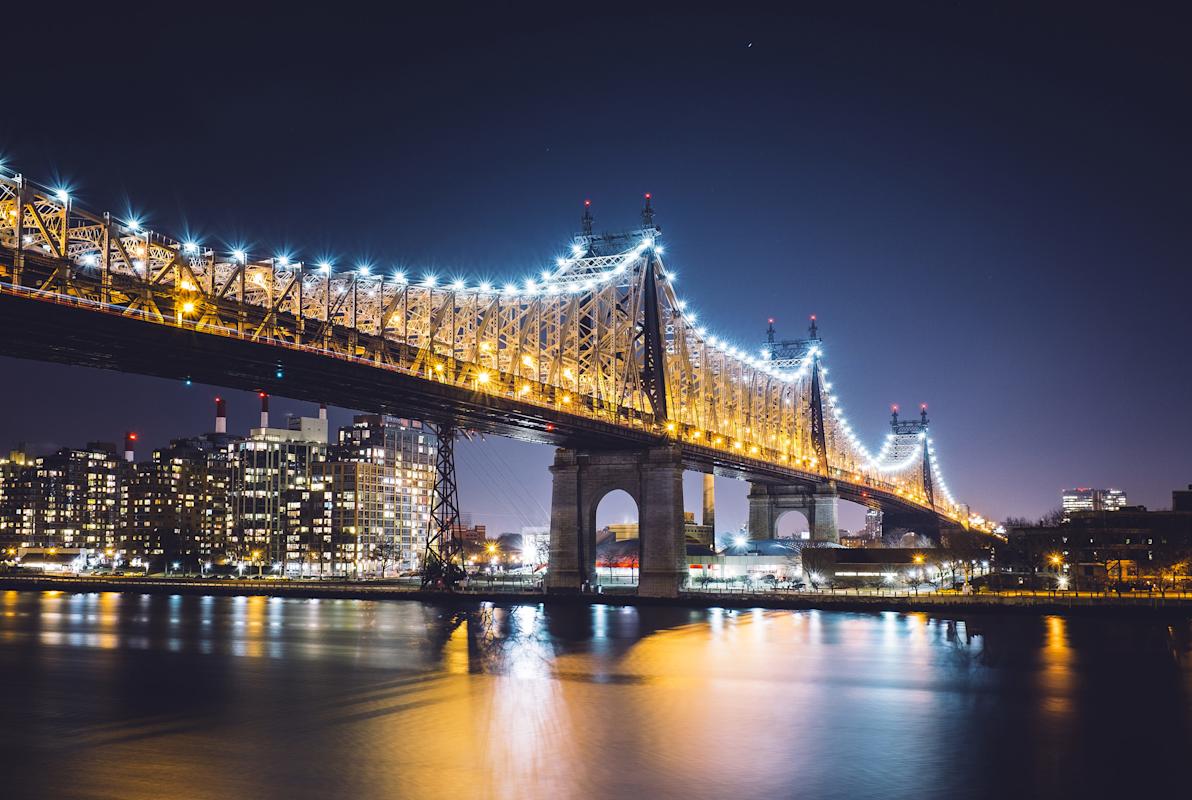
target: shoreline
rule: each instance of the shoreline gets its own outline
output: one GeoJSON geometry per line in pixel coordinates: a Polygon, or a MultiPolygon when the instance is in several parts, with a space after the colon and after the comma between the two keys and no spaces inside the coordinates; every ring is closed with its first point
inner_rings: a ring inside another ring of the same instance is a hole
{"type": "Polygon", "coordinates": [[[544,594],[536,592],[471,591],[451,593],[393,586],[344,583],[320,584],[163,578],[109,578],[0,575],[0,590],[35,591],[61,591],[73,593],[112,592],[168,595],[263,596],[302,599],[398,600],[453,604],[486,602],[512,604],[658,606],[700,609],[712,608],[839,611],[852,612],[924,612],[933,614],[1012,613],[1039,615],[1094,615],[1192,618],[1192,598],[1167,598],[1152,595],[1124,596],[937,595],[897,596],[818,594],[752,594],[744,595],[685,593],[675,598],[641,597],[635,594],[544,594]]]}

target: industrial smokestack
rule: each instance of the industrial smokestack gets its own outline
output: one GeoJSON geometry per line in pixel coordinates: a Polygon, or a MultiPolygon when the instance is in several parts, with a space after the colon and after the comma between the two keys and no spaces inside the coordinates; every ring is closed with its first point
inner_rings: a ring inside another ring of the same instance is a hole
{"type": "Polygon", "coordinates": [[[325,421],[327,420],[327,409],[325,403],[320,403],[319,410],[318,419],[325,421]]]}
{"type": "Polygon", "coordinates": [[[268,394],[262,391],[259,394],[261,401],[260,428],[269,428],[269,399],[268,394]]]}
{"type": "Polygon", "coordinates": [[[224,399],[216,396],[215,401],[216,406],[215,427],[215,433],[226,433],[227,426],[226,413],[226,403],[224,399]]]}
{"type": "Polygon", "coordinates": [[[134,432],[128,431],[125,436],[124,457],[127,462],[132,463],[135,459],[135,443],[138,435],[134,432]]]}

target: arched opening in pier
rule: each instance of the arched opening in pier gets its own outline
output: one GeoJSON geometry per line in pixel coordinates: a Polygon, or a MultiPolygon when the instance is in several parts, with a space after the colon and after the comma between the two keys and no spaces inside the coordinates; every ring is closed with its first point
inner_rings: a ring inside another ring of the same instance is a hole
{"type": "Polygon", "coordinates": [[[613,489],[602,497],[597,506],[595,516],[595,579],[598,584],[607,587],[636,588],[638,581],[640,542],[638,505],[629,493],[620,489],[613,489]]]}
{"type": "Polygon", "coordinates": [[[792,509],[781,512],[778,516],[775,523],[775,538],[780,539],[809,540],[811,528],[809,516],[801,511],[792,509]]]}

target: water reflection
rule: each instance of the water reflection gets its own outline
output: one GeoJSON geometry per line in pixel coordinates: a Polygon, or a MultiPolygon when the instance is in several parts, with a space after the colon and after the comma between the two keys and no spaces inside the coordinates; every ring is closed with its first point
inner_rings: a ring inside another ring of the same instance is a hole
{"type": "MultiPolygon", "coordinates": [[[[1192,746],[1188,623],[985,616],[961,621],[918,614],[858,614],[753,610],[416,604],[408,602],[4,593],[0,598],[0,680],[8,697],[0,740],[0,767],[8,778],[5,796],[144,797],[233,797],[664,797],[899,797],[1096,794],[1114,781],[1099,768],[1104,759],[1178,758],[1192,746]]],[[[1142,791],[1148,777],[1131,776],[1132,791],[1142,791]]]]}

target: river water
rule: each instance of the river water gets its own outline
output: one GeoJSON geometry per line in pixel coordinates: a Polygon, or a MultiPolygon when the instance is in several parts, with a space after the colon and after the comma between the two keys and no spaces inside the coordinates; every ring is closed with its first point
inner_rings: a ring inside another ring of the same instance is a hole
{"type": "Polygon", "coordinates": [[[621,798],[1102,797],[1119,790],[1134,796],[1162,789],[1186,796],[1192,741],[1192,625],[1138,620],[984,615],[954,620],[919,614],[469,604],[453,607],[408,602],[6,592],[0,594],[0,798],[621,798]]]}

